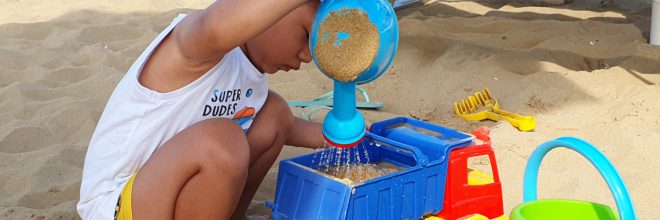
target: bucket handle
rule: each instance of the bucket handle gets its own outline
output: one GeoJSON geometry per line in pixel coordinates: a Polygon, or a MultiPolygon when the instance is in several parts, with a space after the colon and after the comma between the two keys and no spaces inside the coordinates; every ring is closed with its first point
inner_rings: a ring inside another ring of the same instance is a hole
{"type": "Polygon", "coordinates": [[[564,147],[576,151],[589,160],[605,180],[616,202],[620,220],[632,220],[636,219],[634,209],[627,189],[620,176],[614,167],[606,157],[595,147],[586,141],[573,137],[562,137],[542,144],[531,154],[525,169],[523,189],[523,201],[526,202],[537,200],[537,180],[539,167],[544,156],[551,150],[558,147],[564,147]]]}

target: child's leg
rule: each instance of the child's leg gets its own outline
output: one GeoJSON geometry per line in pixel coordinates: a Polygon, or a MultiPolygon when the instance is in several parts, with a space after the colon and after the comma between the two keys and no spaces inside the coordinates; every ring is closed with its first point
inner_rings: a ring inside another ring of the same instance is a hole
{"type": "Polygon", "coordinates": [[[227,219],[233,214],[233,219],[242,219],[256,191],[287,140],[291,141],[290,132],[302,129],[311,136],[302,139],[297,138],[293,141],[305,146],[317,146],[323,143],[320,124],[297,120],[291,113],[286,101],[274,92],[270,92],[267,101],[256,117],[246,138],[236,123],[223,119],[206,120],[183,130],[159,149],[140,170],[133,187],[133,216],[135,220],[148,219],[227,219]]]}
{"type": "MultiPolygon", "coordinates": [[[[294,122],[294,118],[285,100],[276,93],[271,91],[268,96],[266,103],[258,114],[247,135],[251,153],[250,164],[246,185],[242,195],[232,219],[241,220],[245,218],[245,213],[249,206],[259,186],[276,159],[286,141],[294,122]]],[[[321,132],[319,127],[319,133],[321,132]]]]}
{"type": "Polygon", "coordinates": [[[158,149],[140,170],[135,179],[132,195],[133,220],[181,219],[228,219],[232,215],[243,190],[247,176],[249,164],[250,152],[247,140],[240,127],[235,122],[225,119],[211,119],[197,123],[177,134],[158,149]]]}

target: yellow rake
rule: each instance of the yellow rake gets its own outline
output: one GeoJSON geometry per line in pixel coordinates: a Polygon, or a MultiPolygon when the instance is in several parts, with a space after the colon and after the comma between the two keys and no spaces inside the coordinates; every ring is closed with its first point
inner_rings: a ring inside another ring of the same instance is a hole
{"type": "Polygon", "coordinates": [[[488,89],[484,88],[482,92],[477,92],[473,95],[454,104],[455,113],[466,120],[479,121],[486,119],[497,121],[504,119],[512,125],[522,131],[530,131],[534,130],[536,123],[534,118],[530,116],[525,116],[512,113],[501,109],[496,99],[492,97],[488,89]]]}

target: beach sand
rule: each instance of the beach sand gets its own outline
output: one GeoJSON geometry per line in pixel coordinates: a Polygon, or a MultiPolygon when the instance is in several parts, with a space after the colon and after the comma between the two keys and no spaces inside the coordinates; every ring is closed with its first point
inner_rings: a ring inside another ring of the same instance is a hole
{"type": "MultiPolygon", "coordinates": [[[[379,79],[362,87],[367,89],[372,100],[384,102],[385,106],[381,111],[361,111],[372,122],[398,116],[408,116],[467,132],[482,126],[490,128],[503,187],[506,213],[522,201],[523,170],[529,155],[538,144],[562,136],[576,136],[593,143],[611,160],[625,181],[634,203],[639,219],[660,219],[660,213],[653,211],[660,194],[660,187],[654,183],[660,175],[660,123],[660,46],[649,45],[650,9],[648,2],[620,1],[604,6],[598,1],[579,1],[563,6],[547,6],[529,1],[452,1],[433,1],[398,12],[400,29],[400,45],[392,68],[379,79]],[[470,122],[459,119],[453,113],[453,103],[484,88],[488,88],[506,110],[535,117],[538,125],[534,132],[520,132],[505,122],[470,122]]],[[[148,0],[134,1],[119,0],[75,1],[0,0],[0,83],[0,219],[79,219],[75,209],[86,148],[106,102],[115,86],[135,59],[155,36],[179,13],[185,13],[208,5],[211,1],[148,0]]],[[[565,198],[593,201],[615,206],[608,188],[596,170],[577,153],[559,149],[550,153],[541,167],[539,182],[539,197],[544,198],[565,198]]],[[[309,63],[298,71],[270,76],[270,87],[289,100],[301,100],[314,98],[332,89],[332,82],[309,63]]],[[[262,202],[273,200],[277,175],[277,164],[268,174],[249,210],[250,214],[269,214],[262,202]]],[[[314,151],[286,146],[280,159],[314,151]]],[[[315,116],[313,120],[322,121],[322,113],[315,116]]]]}

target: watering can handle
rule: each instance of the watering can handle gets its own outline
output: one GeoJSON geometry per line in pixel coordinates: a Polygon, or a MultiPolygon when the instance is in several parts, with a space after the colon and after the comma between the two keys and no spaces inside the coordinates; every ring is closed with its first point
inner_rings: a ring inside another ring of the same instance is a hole
{"type": "Polygon", "coordinates": [[[634,209],[627,189],[618,173],[614,167],[610,162],[597,148],[585,141],[574,137],[563,137],[544,143],[537,148],[532,154],[529,159],[525,169],[523,192],[523,198],[524,202],[528,202],[537,200],[537,180],[539,167],[544,156],[551,150],[558,147],[564,147],[576,151],[589,160],[597,169],[606,182],[615,200],[619,214],[620,220],[632,220],[636,219],[634,209]]]}

